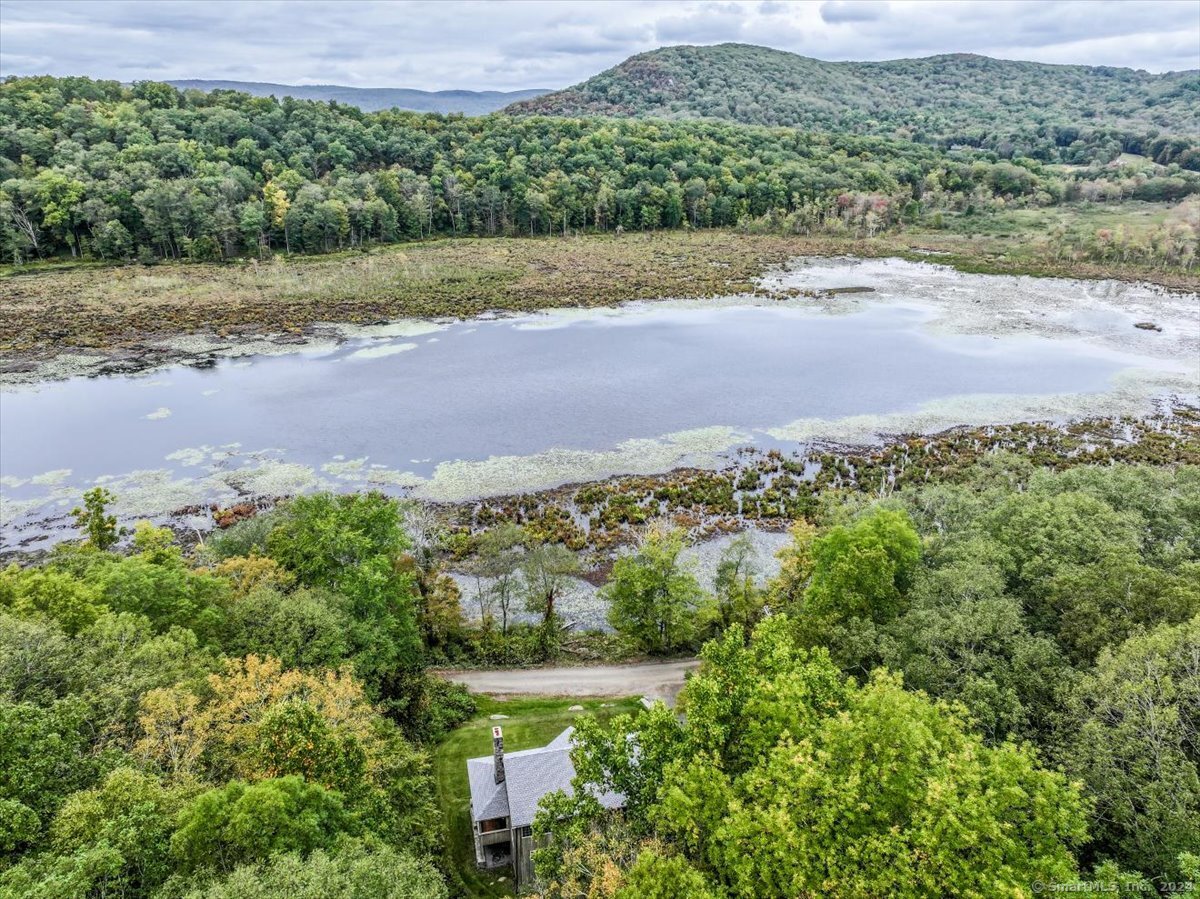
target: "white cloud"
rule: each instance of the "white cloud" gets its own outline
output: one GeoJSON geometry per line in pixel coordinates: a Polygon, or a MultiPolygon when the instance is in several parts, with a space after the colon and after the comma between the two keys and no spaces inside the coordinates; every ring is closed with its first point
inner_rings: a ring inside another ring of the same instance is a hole
{"type": "Polygon", "coordinates": [[[823,4],[760,0],[645,0],[638,2],[512,0],[506,3],[363,0],[354,3],[317,0],[144,3],[133,0],[0,0],[3,45],[0,73],[82,74],[116,79],[223,78],[302,84],[324,83],[438,89],[556,88],[578,82],[635,54],[664,44],[748,41],[825,59],[881,59],[964,52],[1049,62],[1131,66],[1156,71],[1200,67],[1200,3],[1151,0],[1135,3],[1088,0],[941,2],[934,0],[827,0],[823,4]]]}

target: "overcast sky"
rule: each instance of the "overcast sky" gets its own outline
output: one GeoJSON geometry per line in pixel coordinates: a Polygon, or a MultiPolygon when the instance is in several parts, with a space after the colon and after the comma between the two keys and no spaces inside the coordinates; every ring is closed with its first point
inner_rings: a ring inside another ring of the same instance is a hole
{"type": "Polygon", "coordinates": [[[1200,68],[1200,0],[1013,0],[1009,2],[933,0],[869,0],[702,2],[687,0],[613,0],[474,2],[275,0],[0,0],[0,74],[75,74],[123,80],[199,78],[439,89],[559,88],[580,81],[634,54],[665,45],[740,42],[764,45],[824,59],[888,59],[962,51],[1044,62],[1123,66],[1159,71],[1200,68]]]}

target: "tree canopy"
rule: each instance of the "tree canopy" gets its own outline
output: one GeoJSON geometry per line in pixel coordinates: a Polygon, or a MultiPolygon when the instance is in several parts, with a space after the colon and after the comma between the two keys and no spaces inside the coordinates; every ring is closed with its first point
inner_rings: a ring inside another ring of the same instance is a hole
{"type": "Polygon", "coordinates": [[[0,82],[0,253],[14,261],[61,255],[121,260],[261,258],[277,251],[315,253],[444,235],[565,234],[584,229],[629,231],[687,227],[726,227],[762,219],[772,227],[868,236],[918,214],[922,208],[975,210],[989,203],[1046,205],[1082,196],[1085,189],[1144,199],[1177,200],[1200,190],[1200,178],[1182,168],[1195,154],[1117,141],[1117,147],[1162,156],[1170,165],[1146,164],[1126,171],[1050,168],[1036,151],[946,150],[885,134],[863,136],[850,127],[824,134],[723,122],[611,120],[493,115],[479,118],[387,111],[368,113],[343,104],[259,97],[223,90],[181,92],[169,85],[41,77],[0,82]]]}
{"type": "Polygon", "coordinates": [[[463,692],[449,685],[431,686],[422,671],[423,655],[413,579],[401,569],[409,542],[397,503],[379,496],[307,497],[286,505],[242,534],[230,533],[202,556],[186,554],[169,531],[142,524],[123,548],[96,536],[115,534],[104,493],[97,493],[78,522],[87,541],[59,546],[37,565],[12,565],[0,574],[0,895],[43,899],[241,894],[254,882],[257,896],[311,895],[369,896],[392,876],[410,879],[378,895],[445,896],[446,886],[430,859],[442,842],[426,748],[416,740],[454,725],[473,706],[463,692]]]}
{"type": "MultiPolygon", "coordinates": [[[[679,702],[685,718],[668,753],[656,751],[662,741],[648,742],[654,800],[631,805],[629,813],[646,824],[669,848],[646,847],[628,873],[630,884],[668,870],[703,893],[743,896],[904,896],[1021,893],[1034,881],[1068,882],[1077,874],[1073,850],[1086,835],[1086,805],[1077,785],[1043,766],[1032,749],[1008,743],[986,747],[957,709],[903,688],[900,678],[879,672],[861,686],[844,677],[823,650],[807,652],[795,644],[787,617],[775,616],[759,626],[748,646],[738,626],[704,648],[702,668],[686,686],[679,702]]],[[[584,730],[578,749],[580,773],[607,787],[623,784],[618,752],[639,756],[644,730],[622,733],[619,720],[610,735],[584,730]]],[[[540,859],[551,878],[558,873],[554,849],[540,859]]],[[[553,833],[554,821],[546,815],[540,825],[553,833]]]]}

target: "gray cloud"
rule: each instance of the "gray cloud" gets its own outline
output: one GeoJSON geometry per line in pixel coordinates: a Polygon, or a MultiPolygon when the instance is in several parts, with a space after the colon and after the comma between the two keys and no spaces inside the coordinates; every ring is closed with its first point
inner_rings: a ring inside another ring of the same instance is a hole
{"type": "Polygon", "coordinates": [[[117,63],[118,68],[136,72],[147,72],[162,71],[167,68],[166,64],[160,61],[152,60],[128,60],[117,63]]]}
{"type": "Polygon", "coordinates": [[[744,17],[735,11],[717,10],[703,10],[688,16],[672,16],[661,19],[656,25],[655,33],[660,43],[666,44],[687,43],[708,44],[739,40],[746,23],[744,17]]]}
{"type": "Polygon", "coordinates": [[[745,41],[825,59],[881,59],[961,52],[1061,63],[1128,66],[1157,71],[1200,67],[1200,5],[1192,0],[1144,0],[1138,3],[1080,0],[941,2],[930,0],[831,0],[821,4],[763,0],[678,0],[539,2],[535,0],[436,2],[429,0],[358,0],[354,3],[319,0],[244,0],[154,3],[135,0],[0,0],[0,74],[81,74],[118,79],[224,77],[300,84],[330,82],[367,86],[493,89],[567,86],[636,54],[665,44],[745,41]]]}
{"type": "Polygon", "coordinates": [[[884,2],[872,2],[872,0],[828,0],[820,6],[820,14],[823,21],[832,24],[851,22],[875,21],[886,16],[888,12],[888,4],[884,2]]]}

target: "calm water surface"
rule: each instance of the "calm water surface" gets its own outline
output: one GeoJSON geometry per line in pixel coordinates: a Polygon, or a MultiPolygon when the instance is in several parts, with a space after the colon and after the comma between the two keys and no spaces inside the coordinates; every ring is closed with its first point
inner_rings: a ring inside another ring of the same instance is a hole
{"type": "Polygon", "coordinates": [[[751,430],[782,425],[800,418],[830,418],[911,410],[926,401],[969,394],[1042,394],[1104,391],[1124,362],[1077,344],[1029,338],[940,336],[920,329],[926,315],[919,308],[883,305],[836,317],[797,308],[748,306],[690,309],[652,306],[594,316],[564,314],[460,323],[421,337],[353,342],[325,355],[299,353],[219,364],[213,369],[174,368],[141,376],[70,380],[0,394],[0,467],[12,521],[35,513],[28,500],[48,483],[79,491],[98,477],[151,469],[181,474],[188,464],[180,449],[237,445],[243,450],[276,450],[276,458],[317,468],[335,459],[365,459],[378,468],[428,475],[439,462],[531,455],[552,449],[607,450],[626,440],[715,425],[751,430]]]}

